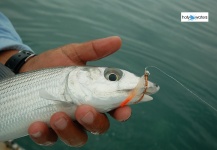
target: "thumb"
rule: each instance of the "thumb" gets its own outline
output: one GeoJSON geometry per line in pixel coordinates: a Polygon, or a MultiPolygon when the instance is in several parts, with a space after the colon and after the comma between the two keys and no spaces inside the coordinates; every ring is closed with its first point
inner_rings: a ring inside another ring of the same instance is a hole
{"type": "Polygon", "coordinates": [[[42,68],[45,68],[59,66],[80,65],[85,65],[87,61],[90,61],[100,59],[117,51],[121,46],[121,41],[120,37],[116,36],[105,38],[104,38],[78,44],[71,44],[58,48],[54,50],[47,51],[41,54],[30,59],[24,64],[20,70],[20,72],[24,72],[42,68]]]}
{"type": "Polygon", "coordinates": [[[116,36],[111,36],[113,37],[109,37],[95,40],[83,43],[77,44],[71,44],[67,45],[64,49],[63,47],[62,50],[71,60],[78,59],[82,62],[86,63],[88,61],[97,60],[107,56],[117,51],[121,46],[122,41],[121,41],[120,37],[116,36]],[[75,58],[76,57],[78,58],[75,58]]]}

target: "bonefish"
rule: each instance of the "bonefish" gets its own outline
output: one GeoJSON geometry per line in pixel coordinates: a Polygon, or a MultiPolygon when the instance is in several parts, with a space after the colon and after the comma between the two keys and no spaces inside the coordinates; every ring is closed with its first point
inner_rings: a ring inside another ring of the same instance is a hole
{"type": "Polygon", "coordinates": [[[127,71],[115,68],[99,67],[76,66],[53,68],[45,69],[14,75],[4,66],[0,63],[0,137],[0,141],[4,141],[18,138],[27,135],[27,131],[30,124],[36,121],[42,121],[48,124],[51,115],[58,111],[62,111],[74,118],[73,114],[77,106],[84,104],[91,105],[98,111],[103,113],[122,106],[142,102],[149,101],[153,99],[150,95],[155,93],[159,90],[159,86],[149,81],[146,74],[141,77],[139,77],[127,71]]]}

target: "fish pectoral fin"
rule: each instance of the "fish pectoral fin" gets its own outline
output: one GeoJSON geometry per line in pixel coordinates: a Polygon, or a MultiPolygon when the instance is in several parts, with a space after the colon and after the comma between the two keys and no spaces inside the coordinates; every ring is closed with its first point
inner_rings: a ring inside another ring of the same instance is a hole
{"type": "Polygon", "coordinates": [[[50,93],[45,89],[41,89],[39,92],[39,96],[44,99],[51,100],[58,100],[58,98],[50,93]]]}
{"type": "Polygon", "coordinates": [[[59,96],[53,94],[47,90],[45,89],[41,89],[39,92],[39,96],[44,99],[47,100],[49,100],[58,102],[67,103],[71,103],[64,100],[59,96]]]}
{"type": "MultiPolygon", "coordinates": [[[[32,111],[32,113],[37,114],[35,113],[39,114],[41,112],[45,112],[49,109],[46,108],[54,108],[54,112],[50,112],[48,113],[53,113],[61,111],[66,113],[67,114],[73,119],[75,118],[73,112],[75,112],[77,106],[73,103],[66,101],[64,101],[64,100],[59,97],[61,96],[56,95],[51,92],[48,91],[50,90],[43,89],[42,88],[39,92],[40,97],[44,99],[45,100],[53,101],[55,103],[48,104],[50,105],[46,105],[42,107],[40,107],[32,111]]],[[[45,122],[48,121],[50,120],[45,120],[45,122]]]]}

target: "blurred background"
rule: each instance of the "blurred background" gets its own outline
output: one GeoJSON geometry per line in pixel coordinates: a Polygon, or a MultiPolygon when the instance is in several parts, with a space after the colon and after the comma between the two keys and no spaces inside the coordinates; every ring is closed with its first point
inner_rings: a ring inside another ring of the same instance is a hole
{"type": "MultiPolygon", "coordinates": [[[[98,61],[88,63],[88,65],[99,66],[106,66],[115,67],[127,70],[141,76],[144,72],[146,66],[156,66],[177,79],[211,105],[217,109],[217,75],[217,12],[216,8],[217,4],[217,0],[186,0],[178,1],[170,0],[166,1],[160,0],[82,0],[52,0],[48,1],[40,0],[33,0],[29,1],[23,0],[16,1],[12,0],[0,0],[0,11],[4,13],[12,22],[15,28],[22,38],[24,43],[30,46],[37,54],[69,43],[76,43],[109,36],[116,35],[120,36],[123,40],[123,44],[121,48],[117,53],[98,61]],[[209,23],[181,23],[180,18],[181,12],[209,12],[209,23]]],[[[217,149],[217,113],[171,79],[155,69],[150,68],[150,80],[160,85],[161,89],[157,94],[153,95],[154,99],[153,101],[132,106],[133,113],[131,118],[126,122],[120,123],[109,117],[111,122],[111,126],[108,132],[102,135],[97,136],[89,134],[89,141],[85,146],[77,149],[82,150],[96,150],[100,149],[107,150],[129,150],[133,149],[142,150],[181,150],[185,149],[198,150],[212,150],[217,149]]],[[[54,150],[65,149],[63,150],[76,149],[67,146],[60,141],[50,147],[37,146],[28,136],[15,141],[27,150],[54,150]]]]}

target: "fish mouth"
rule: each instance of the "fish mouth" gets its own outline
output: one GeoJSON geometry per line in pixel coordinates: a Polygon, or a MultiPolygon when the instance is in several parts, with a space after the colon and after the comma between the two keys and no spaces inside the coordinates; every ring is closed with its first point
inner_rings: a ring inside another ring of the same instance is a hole
{"type": "Polygon", "coordinates": [[[131,101],[133,102],[131,103],[139,103],[141,101],[148,101],[153,99],[150,95],[154,94],[159,91],[160,87],[156,84],[149,81],[148,82],[148,77],[149,73],[144,72],[146,73],[141,77],[140,78],[137,84],[134,89],[133,89],[130,91],[128,97],[119,105],[122,107],[126,105],[131,101]]]}
{"type": "Polygon", "coordinates": [[[138,87],[135,88],[139,88],[141,89],[137,90],[137,100],[133,103],[135,104],[141,102],[142,100],[145,101],[148,101],[154,99],[150,96],[148,96],[154,94],[159,91],[160,88],[159,85],[158,85],[147,80],[146,80],[144,85],[143,83],[143,87],[142,84],[140,84],[143,82],[142,79],[144,77],[141,77],[139,82],[140,82],[142,82],[137,84],[138,87]],[[146,96],[144,100],[142,99],[145,97],[143,96],[146,96]]]}
{"type": "Polygon", "coordinates": [[[145,90],[145,94],[150,95],[154,94],[159,91],[160,87],[160,86],[156,84],[149,81],[148,80],[149,84],[149,85],[146,91],[145,90]]]}

